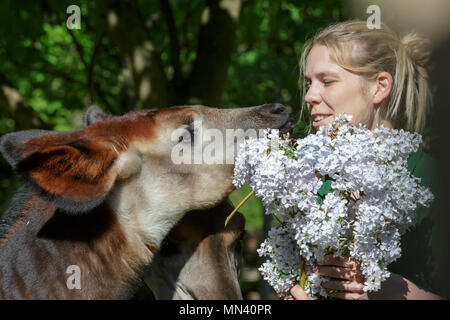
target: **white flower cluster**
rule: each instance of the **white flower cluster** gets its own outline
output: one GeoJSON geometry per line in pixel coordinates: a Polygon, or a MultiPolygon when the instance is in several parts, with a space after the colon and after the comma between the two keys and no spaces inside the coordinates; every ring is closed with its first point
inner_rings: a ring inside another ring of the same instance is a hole
{"type": "Polygon", "coordinates": [[[361,262],[361,270],[365,278],[365,292],[379,290],[381,282],[391,276],[386,267],[401,256],[400,237],[414,222],[414,211],[419,205],[428,206],[433,199],[432,193],[420,184],[420,180],[407,171],[407,157],[417,150],[421,142],[421,136],[401,130],[392,130],[381,126],[371,131],[363,126],[351,126],[351,116],[343,115],[335,120],[333,124],[321,128],[317,133],[298,140],[280,139],[277,132],[267,131],[264,137],[245,141],[237,157],[233,181],[236,187],[249,184],[257,196],[261,197],[267,214],[273,214],[280,222],[279,226],[273,227],[258,250],[259,255],[269,258],[259,269],[264,277],[281,297],[287,297],[290,288],[298,281],[301,261],[305,261],[308,280],[305,289],[312,297],[327,296],[320,284],[325,278],[312,273],[313,266],[327,254],[350,256],[361,262]]]}

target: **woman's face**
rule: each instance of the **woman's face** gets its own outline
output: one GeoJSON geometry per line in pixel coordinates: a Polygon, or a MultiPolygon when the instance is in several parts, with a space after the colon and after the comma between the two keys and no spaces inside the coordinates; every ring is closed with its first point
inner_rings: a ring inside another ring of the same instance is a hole
{"type": "Polygon", "coordinates": [[[307,58],[305,77],[307,88],[305,98],[312,116],[314,120],[313,124],[315,128],[332,123],[335,117],[344,113],[353,115],[352,121],[354,125],[361,123],[365,125],[370,129],[374,128],[375,105],[373,101],[370,97],[371,88],[363,77],[355,73],[349,71],[339,66],[331,60],[327,47],[323,45],[314,45],[307,58]],[[365,90],[362,90],[366,84],[365,90]]]}

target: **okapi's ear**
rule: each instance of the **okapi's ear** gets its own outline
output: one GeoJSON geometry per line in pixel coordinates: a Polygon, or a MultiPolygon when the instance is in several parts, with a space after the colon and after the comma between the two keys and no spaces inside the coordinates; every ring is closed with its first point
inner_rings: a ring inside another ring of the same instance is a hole
{"type": "Polygon", "coordinates": [[[83,118],[83,122],[86,128],[98,122],[103,120],[109,116],[98,106],[96,105],[91,105],[85,112],[83,118]]]}
{"type": "Polygon", "coordinates": [[[115,163],[117,155],[110,143],[101,138],[91,137],[75,132],[48,132],[36,130],[10,133],[3,136],[0,140],[0,150],[12,166],[19,177],[34,188],[39,194],[59,208],[72,213],[77,213],[89,211],[101,203],[112,187],[117,176],[118,169],[115,163]]]}
{"type": "Polygon", "coordinates": [[[23,142],[29,139],[52,132],[53,131],[39,130],[28,130],[24,131],[20,131],[3,135],[0,139],[0,151],[5,158],[14,169],[20,160],[20,157],[16,151],[15,145],[16,146],[20,145],[23,142]]]}

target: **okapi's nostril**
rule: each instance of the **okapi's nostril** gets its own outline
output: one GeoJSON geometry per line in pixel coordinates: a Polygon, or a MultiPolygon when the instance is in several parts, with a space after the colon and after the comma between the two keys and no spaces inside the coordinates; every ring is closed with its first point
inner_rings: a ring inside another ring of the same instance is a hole
{"type": "Polygon", "coordinates": [[[273,106],[271,110],[270,109],[270,113],[275,114],[281,114],[287,112],[287,108],[284,105],[276,103],[278,104],[276,104],[271,105],[273,106]]]}

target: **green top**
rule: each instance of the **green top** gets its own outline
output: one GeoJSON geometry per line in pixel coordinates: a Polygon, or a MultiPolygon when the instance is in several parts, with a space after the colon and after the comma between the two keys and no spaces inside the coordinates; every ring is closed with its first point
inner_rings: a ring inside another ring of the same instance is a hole
{"type": "Polygon", "coordinates": [[[408,170],[415,176],[421,179],[421,185],[429,187],[435,197],[433,202],[430,207],[420,207],[415,211],[416,216],[415,225],[408,232],[403,235],[401,240],[402,256],[396,261],[391,264],[389,268],[391,272],[399,274],[426,290],[439,294],[439,278],[437,274],[438,258],[438,244],[436,234],[437,224],[436,222],[439,210],[439,199],[437,199],[438,181],[437,162],[420,149],[408,158],[408,170]]]}
{"type": "MultiPolygon", "coordinates": [[[[434,160],[421,149],[418,150],[418,151],[410,155],[408,159],[408,170],[416,177],[421,179],[421,185],[424,186],[429,187],[435,196],[436,196],[436,192],[434,192],[437,188],[438,179],[437,170],[437,165],[434,160]]],[[[437,209],[436,201],[433,202],[430,208],[419,207],[416,211],[416,224],[420,223],[424,217],[428,215],[432,210],[433,212],[437,209]]]]}

